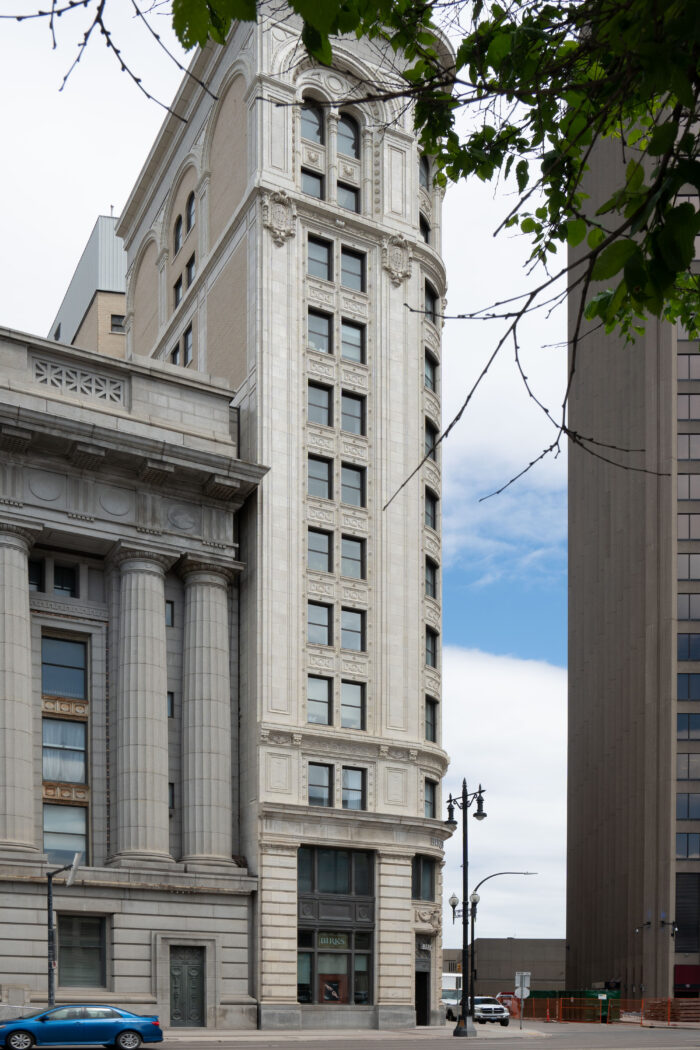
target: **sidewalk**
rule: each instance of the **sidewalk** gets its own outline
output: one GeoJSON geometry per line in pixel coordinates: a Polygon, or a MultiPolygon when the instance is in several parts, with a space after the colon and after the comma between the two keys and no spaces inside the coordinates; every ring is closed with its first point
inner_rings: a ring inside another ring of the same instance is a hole
{"type": "MultiPolygon", "coordinates": [[[[360,1029],[316,1029],[274,1030],[239,1029],[233,1030],[194,1028],[164,1028],[164,1043],[182,1043],[205,1042],[214,1044],[218,1042],[274,1042],[278,1041],[301,1042],[331,1041],[360,1039],[364,1041],[427,1039],[439,1040],[451,1038],[455,1024],[451,1022],[441,1026],[435,1026],[392,1030],[360,1029]]],[[[551,1035],[552,1025],[526,1022],[521,1031],[517,1019],[507,1027],[492,1024],[476,1025],[478,1039],[493,1039],[513,1037],[542,1038],[551,1035]]]]}

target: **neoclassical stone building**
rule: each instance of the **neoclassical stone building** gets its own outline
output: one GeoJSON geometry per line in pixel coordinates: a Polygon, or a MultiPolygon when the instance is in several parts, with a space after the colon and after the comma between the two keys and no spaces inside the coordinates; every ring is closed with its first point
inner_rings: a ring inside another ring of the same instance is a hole
{"type": "MultiPolygon", "coordinates": [[[[97,922],[108,965],[90,995],[153,1004],[166,1024],[253,1025],[264,1027],[395,1027],[439,1021],[441,867],[446,829],[439,785],[448,761],[440,742],[440,450],[433,447],[440,427],[440,329],[446,276],[439,253],[441,192],[434,188],[429,160],[420,156],[408,111],[396,102],[362,103],[362,85],[387,81],[376,47],[350,40],[337,44],[332,71],[305,61],[293,23],[236,26],[226,46],[199,52],[172,106],[187,122],[167,117],[117,225],[126,250],[125,360],[98,366],[124,376],[158,375],[148,399],[174,415],[162,436],[199,458],[229,456],[228,467],[163,467],[163,456],[143,455],[132,479],[135,535],[116,535],[95,513],[87,526],[66,502],[89,583],[94,566],[81,537],[104,530],[101,602],[116,640],[101,664],[103,706],[90,780],[64,797],[69,808],[92,806],[87,872],[59,900],[59,994],[69,998],[60,966],[82,934],[61,915],[97,922]],[[217,412],[223,407],[210,375],[228,383],[237,432],[217,412]],[[150,932],[119,939],[127,900],[150,932]],[[100,909],[92,883],[108,886],[100,909]],[[427,455],[397,499],[387,502],[427,455]],[[166,903],[177,899],[179,925],[166,903]]],[[[26,765],[26,790],[35,804],[41,704],[38,666],[24,672],[26,745],[34,748],[34,794],[26,765]]],[[[7,544],[24,591],[34,548],[14,530],[7,544]]],[[[82,466],[92,493],[103,475],[102,458],[82,466]]],[[[43,586],[56,589],[50,566],[64,564],[48,550],[43,586]]],[[[62,551],[73,546],[52,530],[48,539],[62,551]]],[[[44,833],[44,852],[54,843],[52,825],[44,833]]],[[[38,964],[31,994],[44,988],[38,964]]],[[[78,352],[49,344],[58,356],[78,352]]]]}

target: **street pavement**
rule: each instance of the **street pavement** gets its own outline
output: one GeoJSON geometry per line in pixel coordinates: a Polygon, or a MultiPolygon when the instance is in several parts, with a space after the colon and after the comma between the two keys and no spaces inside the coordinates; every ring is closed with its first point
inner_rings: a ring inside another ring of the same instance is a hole
{"type": "MultiPolygon", "coordinates": [[[[447,1050],[448,1041],[453,1038],[454,1023],[439,1027],[407,1029],[392,1031],[309,1030],[284,1032],[262,1031],[217,1031],[197,1029],[166,1029],[163,1050],[182,1050],[200,1047],[206,1050],[282,1050],[290,1045],[305,1044],[312,1050],[366,1050],[369,1044],[385,1044],[391,1050],[406,1046],[413,1050],[447,1050]]],[[[700,1047],[700,1029],[691,1027],[675,1028],[642,1027],[638,1025],[564,1024],[525,1021],[521,1030],[516,1019],[506,1028],[496,1025],[477,1025],[477,1035],[471,1042],[483,1043],[498,1040],[498,1050],[593,1050],[683,1050],[700,1047]]]]}

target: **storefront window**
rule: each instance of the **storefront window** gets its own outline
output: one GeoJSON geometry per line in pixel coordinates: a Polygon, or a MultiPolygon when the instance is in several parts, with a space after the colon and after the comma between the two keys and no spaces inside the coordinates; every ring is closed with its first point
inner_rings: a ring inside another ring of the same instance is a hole
{"type": "Polygon", "coordinates": [[[323,1005],[346,1004],[367,1005],[371,1003],[371,952],[372,934],[367,932],[336,930],[300,930],[298,940],[298,1002],[303,1003],[314,1003],[323,1005]]]}

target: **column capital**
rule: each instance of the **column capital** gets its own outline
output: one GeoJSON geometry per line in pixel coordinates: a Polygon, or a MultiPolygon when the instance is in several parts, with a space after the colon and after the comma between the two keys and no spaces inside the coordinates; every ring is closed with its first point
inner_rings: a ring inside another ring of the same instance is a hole
{"type": "Polygon", "coordinates": [[[177,556],[167,551],[146,545],[134,544],[124,541],[120,541],[114,545],[107,558],[109,563],[120,568],[122,572],[129,571],[151,571],[163,575],[177,560],[177,556]],[[136,564],[129,566],[128,562],[143,563],[140,567],[136,564]]]}
{"type": "Polygon", "coordinates": [[[186,554],[181,559],[178,565],[178,571],[186,583],[193,582],[195,575],[210,576],[210,581],[203,580],[199,581],[227,586],[244,568],[242,563],[218,558],[214,556],[186,554]]]}
{"type": "Polygon", "coordinates": [[[16,547],[22,545],[28,551],[36,542],[43,530],[42,526],[33,524],[14,521],[10,522],[0,519],[0,545],[5,546],[12,546],[16,547]]]}

